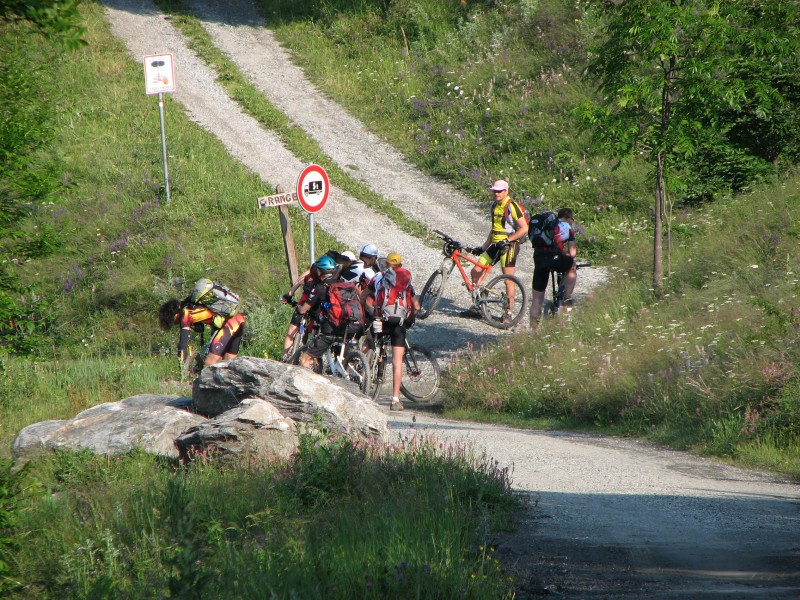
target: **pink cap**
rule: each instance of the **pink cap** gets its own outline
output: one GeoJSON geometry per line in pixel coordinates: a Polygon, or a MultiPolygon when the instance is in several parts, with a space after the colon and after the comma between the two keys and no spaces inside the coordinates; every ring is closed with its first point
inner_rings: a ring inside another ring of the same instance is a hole
{"type": "Polygon", "coordinates": [[[509,188],[508,182],[504,180],[496,180],[491,188],[491,191],[501,191],[508,190],[509,188]]]}

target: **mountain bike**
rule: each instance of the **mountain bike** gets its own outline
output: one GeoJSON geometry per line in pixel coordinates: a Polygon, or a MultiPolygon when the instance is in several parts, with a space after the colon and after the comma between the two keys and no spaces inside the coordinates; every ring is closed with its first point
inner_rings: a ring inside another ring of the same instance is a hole
{"type": "Polygon", "coordinates": [[[452,271],[457,267],[465,285],[472,295],[473,305],[479,312],[483,321],[493,327],[500,329],[508,329],[517,324],[524,313],[527,296],[525,288],[515,275],[502,274],[484,284],[493,265],[481,265],[477,260],[463,254],[464,247],[461,243],[440,231],[433,231],[444,240],[443,253],[445,257],[440,267],[430,276],[423,289],[419,299],[422,308],[417,312],[417,318],[424,319],[431,315],[441,299],[445,285],[452,271]],[[485,269],[477,285],[474,284],[465,269],[462,261],[485,269]],[[509,285],[513,291],[513,308],[509,294],[509,285]]]}
{"type": "MultiPolygon", "coordinates": [[[[555,271],[551,271],[552,299],[544,302],[544,316],[551,317],[557,315],[560,308],[564,303],[564,273],[558,273],[555,271]]],[[[575,269],[594,266],[590,263],[577,263],[575,269]]]]}
{"type": "MultiPolygon", "coordinates": [[[[312,370],[319,374],[340,377],[356,384],[363,393],[368,393],[370,386],[370,370],[367,356],[359,348],[360,342],[358,334],[349,335],[349,329],[344,335],[336,336],[329,336],[333,341],[320,360],[315,360],[312,370]]],[[[299,347],[288,361],[292,364],[299,364],[300,357],[309,345],[305,344],[299,347]]],[[[314,335],[324,335],[318,332],[314,335]]]]}
{"type": "MultiPolygon", "coordinates": [[[[406,337],[406,343],[403,361],[404,367],[400,389],[402,394],[411,401],[419,403],[428,403],[432,401],[438,392],[441,374],[440,368],[437,361],[427,349],[411,345],[406,337]]],[[[368,363],[370,375],[369,386],[366,393],[377,402],[384,382],[392,380],[392,369],[389,351],[390,343],[390,335],[386,333],[374,334],[371,329],[365,338],[370,348],[368,355],[368,363]]]]}

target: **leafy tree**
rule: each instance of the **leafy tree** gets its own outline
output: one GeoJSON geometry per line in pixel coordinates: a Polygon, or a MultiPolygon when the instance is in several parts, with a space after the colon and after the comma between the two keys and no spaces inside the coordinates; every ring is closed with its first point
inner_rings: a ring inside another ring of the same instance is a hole
{"type": "MultiPolygon", "coordinates": [[[[668,191],[677,187],[679,171],[697,161],[711,163],[711,156],[739,158],[739,166],[746,166],[748,159],[757,164],[756,146],[768,134],[753,135],[747,144],[733,133],[742,131],[742,124],[752,127],[771,121],[788,122],[781,114],[792,101],[786,94],[786,77],[793,72],[797,47],[798,3],[764,0],[607,0],[586,6],[605,26],[593,45],[589,73],[599,81],[602,98],[597,104],[584,103],[580,113],[592,126],[605,148],[620,158],[640,153],[652,163],[654,176],[654,253],[653,284],[657,295],[663,291],[663,218],[669,203],[668,191]]],[[[784,144],[792,137],[786,134],[784,144]]]]}
{"type": "Polygon", "coordinates": [[[0,21],[28,21],[55,40],[71,48],[87,44],[81,37],[84,31],[80,23],[80,16],[78,10],[79,0],[0,0],[0,21]]]}

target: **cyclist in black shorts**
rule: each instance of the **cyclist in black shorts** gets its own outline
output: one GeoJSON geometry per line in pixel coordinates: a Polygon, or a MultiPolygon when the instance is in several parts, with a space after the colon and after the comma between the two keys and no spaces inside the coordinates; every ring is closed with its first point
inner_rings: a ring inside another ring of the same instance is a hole
{"type": "Polygon", "coordinates": [[[563,207],[558,213],[559,223],[554,236],[554,245],[542,247],[534,246],[534,270],[532,286],[533,290],[530,311],[530,329],[535,330],[538,326],[541,317],[545,294],[551,272],[564,273],[565,292],[564,304],[568,305],[572,301],[571,297],[575,286],[577,270],[575,266],[575,259],[577,252],[575,239],[573,210],[563,207]]]}

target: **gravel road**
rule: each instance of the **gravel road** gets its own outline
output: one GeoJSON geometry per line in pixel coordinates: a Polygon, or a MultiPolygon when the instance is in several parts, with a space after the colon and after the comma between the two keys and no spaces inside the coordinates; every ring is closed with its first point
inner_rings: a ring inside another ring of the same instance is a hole
{"type": "MultiPolygon", "coordinates": [[[[422,428],[469,440],[506,466],[513,466],[515,487],[528,496],[530,507],[517,533],[502,540],[499,550],[521,583],[518,599],[548,595],[567,598],[731,598],[736,597],[799,598],[800,590],[800,487],[765,475],[634,442],[591,436],[506,429],[494,426],[439,420],[426,413],[409,411],[391,416],[393,429],[401,436],[422,428]]],[[[309,133],[333,161],[414,218],[474,246],[485,238],[487,230],[486,205],[419,171],[344,110],[318,92],[275,41],[249,0],[188,0],[219,48],[225,51],[266,97],[309,133]]],[[[135,62],[148,54],[171,53],[175,56],[177,91],[167,110],[179,109],[221,141],[230,153],[265,181],[291,190],[304,164],[228,98],[209,69],[188,49],[182,37],[148,0],[103,0],[113,33],[124,42],[135,62]]],[[[314,220],[347,248],[356,249],[364,242],[375,242],[382,252],[399,251],[414,274],[419,290],[442,256],[398,229],[391,221],[334,187],[325,209],[314,220]]],[[[440,312],[412,330],[413,340],[435,350],[442,360],[469,341],[478,346],[505,334],[482,323],[456,317],[458,311],[469,303],[461,285],[452,277],[440,312]]],[[[580,300],[608,275],[602,268],[581,271],[576,296],[580,300]]],[[[528,284],[532,267],[529,246],[518,266],[522,280],[528,284]]]]}

